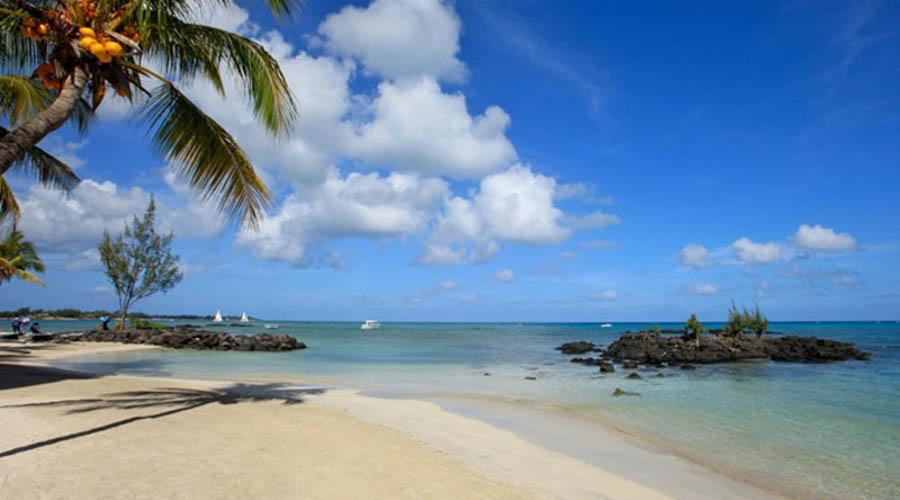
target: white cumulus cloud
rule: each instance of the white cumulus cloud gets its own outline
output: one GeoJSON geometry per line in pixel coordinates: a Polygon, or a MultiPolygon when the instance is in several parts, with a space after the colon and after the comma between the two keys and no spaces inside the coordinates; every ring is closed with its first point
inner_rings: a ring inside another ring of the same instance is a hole
{"type": "Polygon", "coordinates": [[[533,173],[528,167],[516,165],[503,172],[486,177],[481,181],[479,189],[471,199],[455,197],[449,201],[444,211],[440,216],[426,246],[426,251],[419,261],[429,264],[453,264],[484,261],[494,255],[499,249],[499,241],[506,241],[533,244],[555,244],[569,236],[572,231],[561,224],[564,214],[553,202],[556,183],[553,178],[533,173]]]}
{"type": "Polygon", "coordinates": [[[335,14],[329,15],[319,27],[318,32],[324,39],[325,46],[334,53],[354,57],[362,62],[367,71],[394,80],[425,75],[456,82],[464,80],[466,76],[466,67],[457,57],[460,47],[461,22],[454,10],[452,3],[439,0],[375,0],[365,8],[347,6],[335,14]]]}
{"type": "Polygon", "coordinates": [[[709,251],[706,247],[696,244],[687,244],[679,251],[679,262],[684,266],[697,268],[708,266],[709,251]]]}
{"type": "Polygon", "coordinates": [[[444,181],[434,178],[422,178],[412,174],[392,173],[386,176],[375,173],[364,174],[352,173],[343,178],[334,172],[323,185],[302,196],[291,194],[278,212],[265,217],[256,232],[246,231],[239,233],[237,244],[250,248],[256,256],[266,259],[303,263],[307,262],[307,249],[330,239],[352,236],[380,238],[397,237],[423,230],[436,211],[439,203],[449,195],[449,188],[444,181]]]}
{"type": "MultiPolygon", "coordinates": [[[[20,227],[39,247],[56,253],[79,254],[73,265],[77,267],[90,261],[90,249],[99,243],[104,232],[119,233],[134,215],[140,215],[146,210],[151,194],[138,187],[120,187],[109,181],[101,182],[91,179],[84,179],[69,195],[34,184],[20,200],[22,215],[20,227]]],[[[171,231],[178,237],[195,237],[206,238],[218,235],[226,224],[213,207],[193,200],[182,205],[168,205],[157,198],[157,209],[158,231],[165,233],[171,231]]]]}
{"type": "Polygon", "coordinates": [[[812,225],[802,224],[799,228],[793,239],[795,245],[802,248],[812,250],[829,252],[844,251],[850,251],[858,249],[857,242],[853,236],[848,233],[837,233],[835,230],[818,225],[812,225]]]}
{"type": "Polygon", "coordinates": [[[697,283],[694,287],[694,293],[701,295],[712,295],[718,293],[718,288],[712,284],[706,283],[697,283]]]}
{"type": "Polygon", "coordinates": [[[779,260],[782,256],[782,249],[781,245],[775,242],[763,243],[756,243],[746,237],[742,237],[732,244],[732,248],[740,260],[747,263],[770,263],[779,260]]]}
{"type": "Polygon", "coordinates": [[[434,79],[424,77],[400,83],[385,82],[379,85],[378,94],[371,105],[372,120],[362,125],[348,152],[353,156],[397,169],[462,178],[478,178],[506,167],[516,158],[516,151],[504,133],[511,122],[509,115],[497,106],[489,106],[483,114],[475,116],[469,114],[463,93],[445,94],[434,79]]]}

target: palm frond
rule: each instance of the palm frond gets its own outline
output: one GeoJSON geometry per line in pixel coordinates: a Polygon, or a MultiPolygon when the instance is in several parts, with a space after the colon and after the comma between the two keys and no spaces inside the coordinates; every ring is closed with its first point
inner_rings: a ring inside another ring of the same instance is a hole
{"type": "MultiPolygon", "coordinates": [[[[118,4],[125,7],[132,16],[143,20],[148,13],[157,13],[167,18],[173,18],[188,19],[200,9],[207,8],[226,7],[232,4],[233,0],[137,0],[123,1],[119,0],[118,4]]],[[[265,0],[266,5],[276,18],[290,18],[302,4],[304,0],[265,0]]]]}
{"type": "Polygon", "coordinates": [[[303,4],[302,0],[265,0],[270,10],[276,18],[290,18],[298,8],[303,4]]]}
{"type": "Polygon", "coordinates": [[[12,189],[4,178],[0,177],[0,224],[4,224],[8,219],[12,219],[13,225],[14,228],[18,223],[20,215],[20,209],[12,189]]]}
{"type": "Polygon", "coordinates": [[[0,283],[16,277],[23,280],[43,285],[43,281],[30,271],[45,272],[45,267],[32,243],[24,240],[24,236],[21,232],[14,230],[0,243],[0,283]]]}
{"type": "MultiPolygon", "coordinates": [[[[34,80],[21,76],[8,75],[0,77],[0,115],[7,117],[8,124],[13,127],[27,120],[50,105],[56,97],[52,92],[36,84],[34,80]]],[[[80,133],[85,133],[96,117],[91,105],[85,99],[79,99],[73,112],[71,120],[80,133]]]]}
{"type": "Polygon", "coordinates": [[[288,131],[297,118],[297,108],[287,82],[276,60],[259,44],[243,36],[213,27],[169,19],[165,28],[150,24],[144,47],[146,53],[162,62],[167,73],[172,74],[179,78],[191,78],[200,73],[212,83],[220,93],[224,94],[224,87],[219,68],[222,63],[242,84],[245,94],[251,102],[255,117],[273,133],[278,134],[288,131]]]}
{"type": "Polygon", "coordinates": [[[37,276],[31,272],[20,268],[19,259],[14,259],[10,260],[0,257],[0,283],[16,277],[25,281],[45,286],[44,282],[37,276]]]}
{"type": "Polygon", "coordinates": [[[27,11],[12,2],[0,2],[0,49],[0,70],[5,73],[22,74],[29,72],[44,60],[47,52],[47,44],[20,35],[24,21],[31,16],[27,11]]]}
{"type": "Polygon", "coordinates": [[[28,271],[17,269],[16,272],[16,277],[24,281],[40,285],[45,287],[45,284],[39,277],[32,273],[28,271]]]}
{"type": "MultiPolygon", "coordinates": [[[[11,170],[35,176],[43,185],[69,191],[78,185],[80,179],[68,165],[37,146],[33,146],[26,152],[25,156],[14,164],[11,170]]],[[[0,127],[0,139],[10,132],[5,127],[0,127]]]]}
{"type": "Polygon", "coordinates": [[[240,217],[246,226],[256,227],[263,212],[269,204],[269,192],[256,173],[250,160],[232,136],[170,83],[164,83],[155,89],[138,110],[137,121],[148,126],[152,132],[154,145],[161,156],[174,164],[178,173],[189,182],[195,192],[205,199],[217,199],[221,211],[240,217]]]}
{"type": "Polygon", "coordinates": [[[87,130],[94,122],[96,118],[96,115],[93,108],[90,103],[83,98],[80,98],[76,104],[75,109],[70,120],[77,128],[80,134],[85,134],[87,130]]]}
{"type": "Polygon", "coordinates": [[[9,76],[0,76],[0,113],[7,117],[9,125],[13,127],[26,120],[47,107],[54,97],[45,89],[34,84],[31,79],[21,76],[7,75],[9,76]]]}

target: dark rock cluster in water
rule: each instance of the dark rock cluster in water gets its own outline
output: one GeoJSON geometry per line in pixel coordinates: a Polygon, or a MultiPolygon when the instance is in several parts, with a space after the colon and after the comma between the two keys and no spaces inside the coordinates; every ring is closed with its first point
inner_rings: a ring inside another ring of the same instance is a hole
{"type": "Polygon", "coordinates": [[[555,349],[567,355],[572,355],[583,354],[591,352],[600,352],[604,351],[599,346],[587,341],[578,341],[574,342],[565,343],[555,349]]]}
{"type": "Polygon", "coordinates": [[[176,327],[171,329],[160,330],[111,330],[107,331],[95,330],[84,333],[78,340],[101,342],[116,342],[136,344],[147,344],[178,349],[186,349],[234,351],[289,351],[307,348],[304,343],[289,335],[273,335],[264,333],[253,335],[233,335],[223,332],[208,331],[187,327],[176,327]]]}
{"type": "Polygon", "coordinates": [[[734,336],[703,336],[698,348],[695,340],[683,336],[666,337],[643,332],[623,335],[604,350],[589,342],[583,341],[566,343],[557,348],[565,354],[584,354],[589,352],[600,353],[600,357],[573,358],[571,362],[604,368],[613,361],[622,363],[624,369],[635,369],[639,363],[652,366],[681,365],[685,369],[692,369],[694,364],[720,363],[752,359],[770,359],[774,361],[815,363],[850,360],[868,360],[870,355],[857,349],[854,345],[849,343],[813,337],[788,336],[778,337],[738,335],[734,336]]]}

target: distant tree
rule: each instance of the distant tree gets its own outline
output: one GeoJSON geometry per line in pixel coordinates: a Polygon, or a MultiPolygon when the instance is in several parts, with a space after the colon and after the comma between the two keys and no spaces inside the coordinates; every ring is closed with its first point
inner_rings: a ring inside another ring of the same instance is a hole
{"type": "Polygon", "coordinates": [[[744,317],[738,309],[733,300],[728,311],[728,320],[723,330],[724,335],[734,336],[739,335],[743,330],[745,326],[744,317]]]}
{"type": "Polygon", "coordinates": [[[106,231],[102,242],[98,248],[106,274],[117,294],[122,325],[126,324],[130,307],[136,302],[153,294],[167,292],[180,282],[183,276],[178,266],[179,258],[171,253],[170,246],[174,234],[158,235],[155,229],[155,202],[153,198],[141,220],[135,215],[130,228],[126,226],[123,234],[114,240],[106,231]]]}
{"type": "Polygon", "coordinates": [[[694,338],[696,343],[696,347],[700,348],[700,338],[705,329],[704,325],[697,320],[696,314],[692,313],[685,325],[685,331],[689,338],[694,338]]]}
{"type": "Polygon", "coordinates": [[[80,317],[82,313],[79,309],[69,308],[64,308],[51,312],[55,316],[69,318],[76,318],[80,317]]]}
{"type": "Polygon", "coordinates": [[[34,283],[44,285],[43,281],[33,273],[41,273],[45,272],[45,267],[32,243],[24,240],[24,235],[16,230],[12,230],[6,238],[0,242],[0,284],[15,278],[34,283]]]}
{"type": "Polygon", "coordinates": [[[768,318],[762,314],[758,305],[756,305],[750,321],[749,326],[754,332],[758,337],[762,337],[768,330],[769,322],[768,318]]]}

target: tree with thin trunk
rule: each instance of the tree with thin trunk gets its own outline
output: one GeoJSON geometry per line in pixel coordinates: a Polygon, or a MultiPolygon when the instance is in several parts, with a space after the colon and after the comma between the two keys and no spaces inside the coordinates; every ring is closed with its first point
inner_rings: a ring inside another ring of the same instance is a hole
{"type": "Polygon", "coordinates": [[[43,281],[34,274],[44,272],[45,267],[32,243],[24,240],[24,236],[20,231],[12,230],[4,240],[0,242],[0,284],[16,278],[33,283],[44,285],[43,281]]]}
{"type": "Polygon", "coordinates": [[[701,335],[704,333],[705,329],[704,325],[697,319],[696,314],[692,313],[685,325],[685,331],[689,338],[694,338],[696,347],[699,348],[700,344],[701,335]]]}
{"type": "Polygon", "coordinates": [[[122,321],[122,326],[126,324],[129,310],[134,303],[153,294],[167,292],[181,281],[183,274],[178,266],[179,257],[172,254],[170,250],[173,234],[159,235],[155,229],[155,202],[152,197],[149,205],[141,220],[135,215],[130,228],[126,226],[123,234],[113,240],[107,230],[98,249],[107,276],[114,288],[117,295],[122,321]]]}
{"type": "MultiPolygon", "coordinates": [[[[0,126],[0,164],[0,216],[17,215],[18,207],[3,176],[14,168],[35,173],[42,182],[71,190],[79,180],[66,164],[37,147],[41,140],[71,120],[83,131],[90,125],[93,114],[110,90],[133,104],[137,123],[147,128],[156,150],[204,199],[215,198],[221,211],[237,216],[247,225],[253,228],[270,200],[269,193],[238,141],[194,103],[172,82],[205,79],[224,97],[226,83],[234,79],[247,97],[255,117],[275,136],[288,131],[296,118],[296,105],[276,59],[259,44],[238,34],[193,22],[200,10],[229,6],[232,0],[0,0],[0,72],[10,73],[0,76],[0,126]]],[[[301,0],[264,0],[270,10],[278,17],[290,15],[301,0]]]]}

